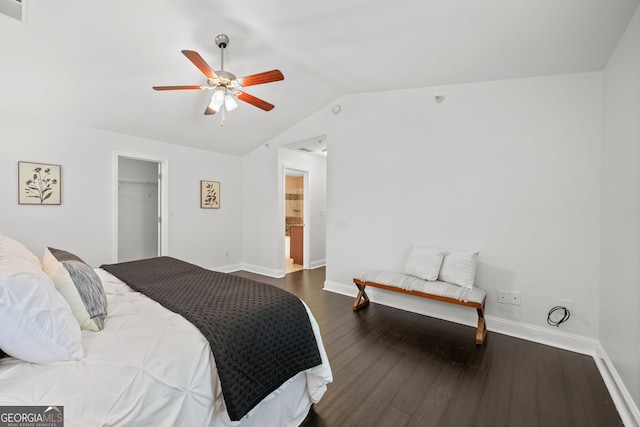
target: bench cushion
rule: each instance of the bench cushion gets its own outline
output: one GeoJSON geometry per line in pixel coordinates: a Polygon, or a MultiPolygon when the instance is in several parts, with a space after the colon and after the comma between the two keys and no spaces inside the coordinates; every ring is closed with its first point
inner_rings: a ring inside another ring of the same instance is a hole
{"type": "Polygon", "coordinates": [[[460,301],[482,303],[486,295],[486,291],[476,287],[468,288],[441,281],[428,281],[409,275],[397,272],[389,272],[374,270],[366,270],[359,273],[356,278],[365,282],[371,282],[396,287],[407,290],[422,292],[428,294],[456,299],[460,301]]]}

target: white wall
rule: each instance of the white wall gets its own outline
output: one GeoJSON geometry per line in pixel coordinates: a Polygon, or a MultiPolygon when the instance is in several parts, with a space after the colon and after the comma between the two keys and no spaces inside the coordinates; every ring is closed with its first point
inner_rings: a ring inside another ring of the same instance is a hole
{"type": "Polygon", "coordinates": [[[283,265],[280,261],[284,252],[284,243],[282,237],[283,227],[279,220],[280,204],[278,198],[279,173],[278,166],[278,148],[262,146],[243,157],[244,179],[244,232],[243,236],[244,252],[244,266],[247,270],[271,276],[278,277],[283,276],[283,265]]]}
{"type": "Polygon", "coordinates": [[[168,187],[169,209],[175,213],[169,219],[169,255],[209,268],[221,268],[242,263],[242,215],[243,209],[242,158],[182,147],[145,139],[66,124],[58,124],[11,113],[0,111],[0,222],[0,231],[25,243],[36,255],[41,256],[46,246],[58,247],[74,252],[91,265],[113,262],[113,225],[114,160],[116,152],[133,157],[164,160],[169,164],[165,183],[168,187]],[[18,161],[30,161],[62,165],[62,204],[58,206],[17,205],[17,165],[18,161]],[[221,209],[200,209],[199,200],[200,183],[201,179],[221,181],[221,209]]]}
{"type": "MultiPolygon", "coordinates": [[[[353,290],[352,279],[363,268],[402,270],[411,242],[422,241],[459,248],[480,250],[477,284],[488,291],[487,314],[504,322],[516,322],[555,332],[546,322],[547,313],[562,297],[573,301],[572,319],[561,327],[562,332],[595,339],[598,323],[600,192],[600,144],[602,132],[602,90],[600,73],[580,74],[353,95],[341,99],[342,111],[328,133],[329,151],[327,178],[327,289],[336,291],[353,290]],[[522,306],[498,305],[496,293],[500,289],[522,292],[522,306]],[[443,103],[434,103],[434,95],[445,95],[443,103]]],[[[395,302],[412,309],[425,309],[432,315],[473,324],[474,312],[399,295],[395,302]]]]}
{"type": "Polygon", "coordinates": [[[602,204],[602,236],[599,340],[635,403],[636,421],[640,421],[640,414],[636,411],[640,403],[640,240],[640,9],[634,16],[604,72],[604,116],[602,204]]]}
{"type": "Polygon", "coordinates": [[[279,147],[284,142],[294,142],[307,138],[292,139],[291,135],[285,136],[281,135],[250,153],[243,158],[244,166],[244,266],[247,270],[279,278],[285,274],[284,263],[284,167],[308,171],[310,199],[309,216],[305,221],[309,240],[308,264],[311,269],[324,265],[326,248],[325,216],[320,213],[326,211],[326,159],[299,153],[279,147]]]}

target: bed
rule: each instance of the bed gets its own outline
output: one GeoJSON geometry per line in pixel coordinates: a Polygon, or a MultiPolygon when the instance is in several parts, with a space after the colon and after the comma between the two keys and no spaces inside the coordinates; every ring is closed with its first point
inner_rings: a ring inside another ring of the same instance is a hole
{"type": "MultiPolygon", "coordinates": [[[[223,387],[210,342],[194,324],[128,285],[103,268],[83,270],[84,274],[97,277],[102,285],[107,310],[102,320],[94,313],[101,302],[99,298],[86,305],[93,323],[81,330],[78,326],[85,321],[70,310],[77,322],[69,321],[68,308],[73,309],[73,303],[66,305],[56,281],[39,269],[40,261],[26,252],[24,246],[0,236],[0,312],[10,320],[0,318],[0,349],[18,356],[0,358],[0,407],[30,405],[63,407],[65,426],[119,426],[142,425],[203,426],[297,426],[304,419],[312,404],[320,400],[333,378],[316,321],[306,305],[301,303],[307,315],[320,359],[318,364],[293,374],[249,408],[246,413],[233,412],[231,416],[223,390],[231,390],[228,381],[223,387]],[[14,296],[7,290],[19,280],[21,289],[30,287],[44,293],[49,308],[39,312],[64,319],[53,326],[54,321],[36,320],[47,324],[34,331],[20,322],[25,320],[21,314],[32,309],[24,301],[34,300],[30,290],[27,297],[14,296]],[[44,330],[50,333],[47,341],[30,342],[26,349],[15,346],[14,340],[23,340],[25,335],[38,334],[44,330]],[[15,331],[23,328],[19,338],[15,331]]],[[[73,259],[69,264],[81,265],[73,259]]]]}

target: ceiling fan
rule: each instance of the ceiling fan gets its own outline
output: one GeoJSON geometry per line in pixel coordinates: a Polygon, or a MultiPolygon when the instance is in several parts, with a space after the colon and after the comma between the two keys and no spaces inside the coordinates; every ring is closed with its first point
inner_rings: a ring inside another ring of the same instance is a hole
{"type": "Polygon", "coordinates": [[[230,72],[224,71],[224,49],[229,45],[229,39],[227,35],[221,34],[215,37],[215,42],[221,50],[221,70],[214,72],[198,52],[189,50],[182,50],[182,52],[207,78],[206,85],[157,86],[152,87],[155,91],[176,90],[215,90],[204,112],[205,115],[212,115],[219,111],[222,115],[220,126],[224,125],[225,111],[231,111],[237,107],[236,99],[246,102],[265,111],[271,111],[275,106],[242,90],[245,87],[279,81],[285,78],[279,70],[273,70],[238,78],[230,72]]]}

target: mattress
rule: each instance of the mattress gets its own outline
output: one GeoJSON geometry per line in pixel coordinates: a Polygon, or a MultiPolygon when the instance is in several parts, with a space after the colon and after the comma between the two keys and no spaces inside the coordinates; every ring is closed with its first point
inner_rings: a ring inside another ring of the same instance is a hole
{"type": "Polygon", "coordinates": [[[197,328],[180,316],[167,310],[159,304],[132,289],[104,270],[97,269],[107,295],[109,315],[101,332],[82,331],[83,358],[79,361],[39,365],[12,358],[0,359],[0,406],[37,405],[64,406],[65,426],[102,426],[162,425],[183,426],[261,426],[268,425],[297,426],[303,420],[312,404],[321,398],[332,379],[332,375],[317,323],[306,305],[323,363],[296,375],[270,395],[239,421],[233,423],[228,417],[213,357],[208,342],[197,328]]]}

